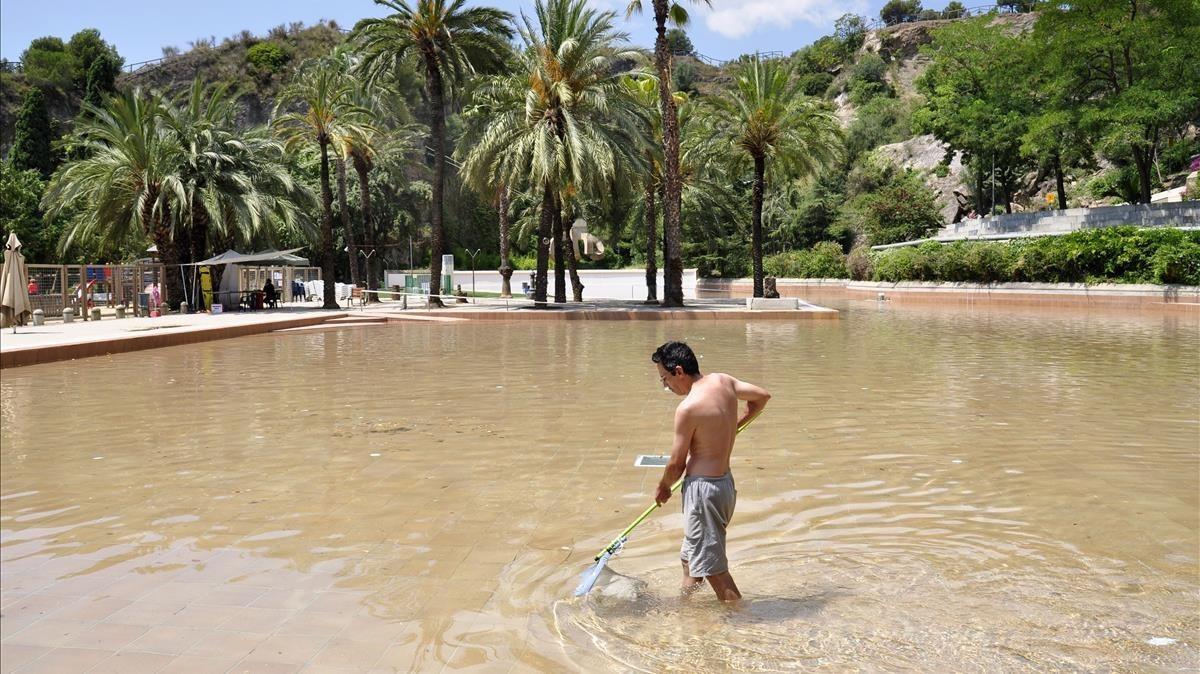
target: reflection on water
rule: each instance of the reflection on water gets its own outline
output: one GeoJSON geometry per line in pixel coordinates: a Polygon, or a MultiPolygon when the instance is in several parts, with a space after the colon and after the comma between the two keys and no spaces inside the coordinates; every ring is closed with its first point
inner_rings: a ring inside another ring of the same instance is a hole
{"type": "Polygon", "coordinates": [[[0,380],[0,526],[4,650],[72,646],[70,639],[47,643],[43,633],[100,625],[186,627],[197,641],[177,653],[212,650],[253,660],[255,645],[276,638],[304,636],[293,662],[404,670],[520,662],[522,670],[767,671],[802,669],[1177,669],[1197,666],[1200,503],[1200,343],[1195,319],[1173,316],[894,308],[873,302],[842,302],[840,321],[405,325],[273,335],[10,370],[0,380]],[[659,389],[647,356],[662,340],[691,340],[707,370],[726,370],[767,387],[775,395],[766,415],[739,440],[734,463],[740,502],[730,530],[731,570],[747,598],[740,606],[720,606],[706,593],[679,600],[676,555],[681,518],[673,506],[643,524],[611,567],[632,581],[623,591],[566,599],[590,557],[648,503],[658,473],[631,465],[638,454],[664,452],[675,398],[659,389]]]}

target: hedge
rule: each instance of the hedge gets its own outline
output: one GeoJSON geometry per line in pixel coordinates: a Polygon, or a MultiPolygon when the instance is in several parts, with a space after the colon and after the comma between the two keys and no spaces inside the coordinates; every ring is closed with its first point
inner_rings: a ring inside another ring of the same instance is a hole
{"type": "Polygon", "coordinates": [[[1200,232],[1169,228],[1141,229],[1129,226],[1079,231],[1064,235],[992,242],[962,241],[945,245],[934,242],[864,254],[859,249],[846,259],[834,243],[824,242],[807,251],[795,251],[769,257],[763,262],[768,274],[796,278],[855,278],[889,282],[922,281],[990,283],[1001,282],[1137,283],[1200,285],[1200,232]],[[841,260],[841,269],[834,269],[834,262],[841,260]]]}

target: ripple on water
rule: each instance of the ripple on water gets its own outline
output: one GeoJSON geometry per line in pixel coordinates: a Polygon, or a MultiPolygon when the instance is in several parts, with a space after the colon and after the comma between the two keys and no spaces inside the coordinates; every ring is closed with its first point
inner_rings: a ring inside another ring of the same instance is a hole
{"type": "MultiPolygon", "coordinates": [[[[738,583],[749,590],[741,604],[718,605],[707,595],[683,599],[676,595],[674,570],[651,573],[633,594],[606,595],[602,590],[581,600],[562,600],[553,606],[553,619],[569,654],[584,668],[615,662],[637,671],[790,671],[800,669],[861,670],[865,663],[878,670],[970,671],[1037,670],[1089,671],[1116,664],[1137,669],[1185,669],[1194,665],[1200,652],[1185,639],[1166,645],[1158,635],[1195,635],[1200,627],[1200,619],[1178,602],[1178,593],[1194,595],[1194,589],[1178,584],[1132,591],[1121,565],[1079,558],[1075,564],[1049,567],[1026,564],[1011,556],[990,568],[978,569],[979,543],[944,538],[922,545],[895,539],[890,545],[828,544],[774,550],[770,556],[741,561],[736,566],[738,583]],[[1113,596],[1124,596],[1124,610],[1113,611],[1113,596]]],[[[1061,555],[1061,551],[1037,551],[1045,542],[1028,541],[1016,552],[1031,558],[1061,555]]]]}

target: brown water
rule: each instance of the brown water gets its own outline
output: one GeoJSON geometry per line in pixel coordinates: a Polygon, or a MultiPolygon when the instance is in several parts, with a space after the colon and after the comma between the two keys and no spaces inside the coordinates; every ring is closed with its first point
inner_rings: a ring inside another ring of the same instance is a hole
{"type": "Polygon", "coordinates": [[[841,321],[400,325],[270,335],[4,371],[0,384],[0,567],[4,671],[204,671],[344,667],[335,671],[506,671],[1065,670],[1180,671],[1200,667],[1200,332],[1194,317],[898,308],[869,302],[840,302],[841,321]],[[675,398],[660,388],[647,354],[670,337],[690,340],[707,370],[723,370],[765,386],[775,395],[765,415],[739,439],[733,466],[740,497],[730,532],[731,571],[747,598],[738,606],[721,606],[707,593],[677,598],[678,502],[637,529],[600,589],[582,601],[569,596],[591,556],[648,504],[659,470],[633,467],[636,455],[666,453],[675,398]]]}

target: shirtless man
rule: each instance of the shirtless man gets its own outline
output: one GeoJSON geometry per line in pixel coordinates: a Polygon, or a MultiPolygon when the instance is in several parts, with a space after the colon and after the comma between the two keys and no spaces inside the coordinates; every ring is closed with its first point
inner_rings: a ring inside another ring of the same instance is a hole
{"type": "Polygon", "coordinates": [[[695,355],[689,346],[681,342],[668,342],[659,347],[652,356],[663,386],[685,398],[677,408],[674,421],[674,440],[670,458],[656,492],[655,502],[661,506],[671,498],[671,487],[683,474],[687,476],[681,489],[685,519],[681,559],[683,570],[682,588],[686,594],[696,590],[706,578],[720,600],[736,600],[742,597],[729,572],[725,548],[727,526],[734,512],[736,492],[730,468],[730,458],[738,427],[761,412],[771,396],[766,390],[722,373],[701,375],[695,355]],[[747,411],[738,418],[739,399],[747,401],[747,411]]]}

